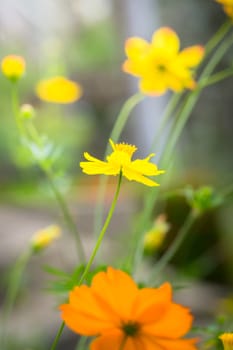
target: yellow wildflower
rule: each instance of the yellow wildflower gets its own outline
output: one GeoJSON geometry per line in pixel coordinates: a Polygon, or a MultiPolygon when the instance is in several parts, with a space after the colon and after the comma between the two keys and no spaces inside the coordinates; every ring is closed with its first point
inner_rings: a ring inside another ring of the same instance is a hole
{"type": "Polygon", "coordinates": [[[233,333],[225,333],[223,334],[219,337],[221,340],[223,344],[224,348],[224,350],[233,350],[233,333]]]}
{"type": "Polygon", "coordinates": [[[233,0],[217,0],[215,1],[223,5],[223,9],[228,16],[232,19],[233,19],[233,0]]]}
{"type": "Polygon", "coordinates": [[[4,75],[10,80],[14,82],[21,78],[23,75],[25,71],[26,64],[24,58],[20,56],[16,55],[9,55],[5,57],[4,57],[1,63],[1,68],[4,75]]]}
{"type": "Polygon", "coordinates": [[[31,243],[33,248],[36,252],[41,250],[43,249],[52,243],[55,239],[59,238],[61,234],[61,230],[59,226],[55,225],[52,225],[37,231],[32,238],[31,243]]]}
{"type": "Polygon", "coordinates": [[[82,89],[80,85],[64,77],[60,76],[55,77],[39,81],[36,87],[36,93],[40,99],[48,102],[64,104],[72,103],[78,100],[82,95],[82,89]]]}
{"type": "Polygon", "coordinates": [[[154,32],[151,43],[148,42],[142,38],[136,37],[129,38],[126,42],[125,47],[126,54],[128,58],[123,65],[123,70],[127,73],[131,74],[140,78],[139,87],[140,91],[147,95],[162,95],[169,89],[170,89],[176,92],[180,92],[185,89],[194,89],[196,84],[193,78],[193,69],[199,64],[202,59],[204,54],[204,50],[202,46],[191,46],[179,52],[180,44],[178,36],[171,28],[163,27],[154,32]]]}
{"type": "Polygon", "coordinates": [[[148,186],[158,186],[159,184],[144,176],[153,176],[158,175],[164,173],[164,170],[159,170],[155,164],[149,162],[150,158],[154,156],[154,154],[150,154],[150,155],[143,159],[131,160],[132,156],[137,149],[136,146],[123,143],[115,144],[111,139],[110,142],[113,152],[106,157],[107,161],[105,162],[98,159],[85,152],[84,156],[87,161],[79,163],[84,173],[91,175],[102,174],[107,175],[111,175],[115,176],[121,173],[122,171],[122,175],[131,181],[133,180],[144,184],[148,186]]]}
{"type": "Polygon", "coordinates": [[[166,216],[164,215],[159,215],[156,219],[152,227],[149,231],[147,231],[144,237],[144,248],[146,253],[153,253],[160,247],[163,242],[166,235],[170,228],[170,224],[166,221],[166,216]]]}

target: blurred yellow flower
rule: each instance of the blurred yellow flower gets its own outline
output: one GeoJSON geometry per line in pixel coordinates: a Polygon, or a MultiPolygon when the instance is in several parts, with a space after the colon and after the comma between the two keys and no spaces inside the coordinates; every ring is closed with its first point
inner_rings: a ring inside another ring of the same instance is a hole
{"type": "Polygon", "coordinates": [[[45,248],[52,243],[55,239],[59,238],[61,234],[61,230],[59,226],[55,225],[52,225],[37,231],[32,238],[31,242],[33,250],[37,252],[45,248]]]}
{"type": "Polygon", "coordinates": [[[1,63],[1,68],[4,75],[10,80],[14,82],[21,78],[25,71],[26,64],[24,58],[20,56],[16,55],[9,55],[4,57],[1,63]]]}
{"type": "Polygon", "coordinates": [[[154,32],[151,43],[148,42],[142,38],[136,37],[129,38],[126,42],[125,47],[126,54],[128,58],[123,65],[123,69],[125,72],[140,78],[139,87],[140,91],[147,95],[163,95],[169,88],[175,92],[180,92],[185,89],[194,89],[196,84],[193,78],[193,70],[200,62],[204,55],[204,48],[201,46],[192,46],[180,51],[180,42],[176,33],[170,27],[163,27],[154,32]]]}
{"type": "Polygon", "coordinates": [[[48,102],[64,104],[72,103],[79,99],[82,95],[82,89],[80,85],[64,77],[60,76],[56,76],[51,78],[39,81],[36,87],[36,93],[40,99],[48,102]]]}
{"type": "Polygon", "coordinates": [[[233,333],[225,333],[223,334],[219,337],[221,340],[223,344],[224,348],[224,350],[233,350],[233,333]]]}
{"type": "Polygon", "coordinates": [[[98,159],[85,152],[84,156],[87,161],[81,162],[80,161],[80,165],[84,173],[91,175],[102,174],[107,175],[111,175],[115,176],[121,173],[122,171],[122,175],[131,181],[133,180],[144,184],[148,186],[158,186],[159,184],[144,176],[153,176],[158,175],[164,173],[164,170],[159,170],[155,164],[149,162],[150,158],[154,156],[154,154],[150,154],[149,156],[144,159],[131,160],[132,156],[137,149],[136,146],[123,143],[115,144],[111,139],[110,142],[113,152],[106,157],[107,161],[105,162],[98,159]]]}
{"type": "Polygon", "coordinates": [[[226,14],[232,19],[233,19],[233,0],[217,0],[215,1],[223,5],[223,8],[226,14]]]}
{"type": "Polygon", "coordinates": [[[143,243],[145,252],[151,254],[157,251],[157,250],[161,245],[163,242],[166,235],[170,228],[170,224],[166,221],[166,216],[161,214],[156,219],[152,227],[149,231],[147,231],[144,237],[144,241],[143,243]]]}

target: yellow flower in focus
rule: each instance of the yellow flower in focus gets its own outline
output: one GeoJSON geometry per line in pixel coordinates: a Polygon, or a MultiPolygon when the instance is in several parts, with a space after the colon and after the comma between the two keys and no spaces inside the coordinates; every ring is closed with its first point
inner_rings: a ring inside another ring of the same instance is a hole
{"type": "Polygon", "coordinates": [[[164,173],[164,170],[159,170],[155,164],[149,162],[150,158],[154,156],[154,154],[150,154],[149,156],[144,159],[131,160],[132,156],[137,149],[136,146],[123,143],[115,144],[111,139],[110,142],[113,152],[106,157],[107,161],[105,162],[98,159],[85,152],[84,156],[87,161],[81,162],[80,161],[80,165],[84,173],[91,175],[95,175],[100,174],[117,176],[122,171],[122,175],[131,181],[133,180],[144,184],[148,186],[158,186],[159,184],[144,176],[153,176],[158,175],[164,173]]]}
{"type": "Polygon", "coordinates": [[[69,298],[69,302],[60,306],[62,312],[61,316],[66,325],[72,330],[77,333],[86,336],[92,336],[96,337],[90,345],[90,350],[197,350],[195,344],[197,339],[185,339],[183,338],[190,329],[193,318],[188,309],[172,301],[172,289],[170,283],[165,283],[158,288],[145,288],[139,289],[133,279],[125,272],[109,267],[106,272],[100,272],[95,275],[90,286],[84,285],[74,288],[70,293],[69,298]]]}
{"type": "Polygon", "coordinates": [[[166,221],[166,216],[164,215],[159,215],[155,221],[152,228],[147,232],[146,233],[144,237],[144,249],[146,253],[152,254],[156,252],[163,242],[166,235],[170,228],[170,224],[166,221]]]}
{"type": "Polygon", "coordinates": [[[193,78],[193,69],[196,68],[201,61],[204,55],[204,48],[201,46],[192,46],[180,51],[180,42],[176,33],[170,27],[163,27],[153,33],[151,44],[142,38],[136,37],[129,38],[126,42],[125,47],[126,54],[128,58],[123,65],[123,71],[140,78],[139,87],[140,91],[147,95],[162,95],[169,89],[175,92],[180,92],[185,89],[194,89],[196,84],[193,78]]]}
{"type": "Polygon", "coordinates": [[[4,75],[10,80],[14,82],[21,78],[25,72],[26,63],[23,57],[16,55],[9,55],[5,57],[4,57],[1,63],[1,68],[4,75]]]}
{"type": "Polygon", "coordinates": [[[232,19],[233,19],[233,0],[217,0],[215,1],[223,5],[223,8],[226,14],[232,19]]]}
{"type": "Polygon", "coordinates": [[[53,242],[53,241],[61,236],[61,230],[59,226],[56,225],[52,225],[36,232],[32,238],[31,243],[33,249],[37,252],[45,248],[53,242]]]}
{"type": "Polygon", "coordinates": [[[48,102],[64,104],[72,103],[78,100],[82,95],[82,89],[80,85],[64,77],[60,76],[57,76],[49,79],[42,80],[37,84],[36,89],[37,94],[40,99],[48,102]]]}
{"type": "Polygon", "coordinates": [[[223,334],[219,337],[221,340],[223,344],[224,348],[224,350],[233,350],[233,333],[225,333],[223,334]]]}

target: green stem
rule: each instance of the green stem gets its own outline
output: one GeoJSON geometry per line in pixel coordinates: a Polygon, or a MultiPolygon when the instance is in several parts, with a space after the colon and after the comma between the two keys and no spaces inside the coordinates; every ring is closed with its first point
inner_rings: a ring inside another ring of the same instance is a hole
{"type": "Polygon", "coordinates": [[[216,46],[217,46],[232,27],[232,21],[228,20],[227,21],[223,23],[223,24],[215,34],[209,41],[205,47],[205,57],[211,53],[216,46]]]}
{"type": "Polygon", "coordinates": [[[228,68],[213,75],[206,79],[206,81],[203,81],[201,84],[200,88],[203,89],[203,88],[217,83],[227,78],[232,76],[233,74],[233,68],[228,68]]]}
{"type": "MultiPolygon", "coordinates": [[[[110,222],[115,209],[119,194],[121,185],[122,176],[122,172],[120,172],[117,186],[116,190],[110,209],[102,229],[100,233],[94,248],[88,262],[82,275],[80,279],[77,284],[79,286],[82,284],[86,277],[90,269],[96,255],[102,242],[107,229],[110,222]]],[[[58,332],[50,350],[55,350],[56,347],[63,330],[64,326],[64,321],[58,332]]]]}
{"type": "Polygon", "coordinates": [[[180,247],[187,235],[190,229],[197,218],[198,216],[197,212],[191,211],[177,235],[172,244],[166,251],[159,261],[156,264],[152,274],[150,278],[150,281],[154,281],[160,272],[164,269],[174,256],[180,247]]]}
{"type": "Polygon", "coordinates": [[[171,114],[175,109],[181,97],[181,94],[172,94],[174,95],[170,98],[169,102],[166,107],[161,119],[161,122],[157,131],[154,137],[151,148],[152,152],[155,148],[157,144],[158,146],[159,141],[161,138],[164,130],[166,126],[168,121],[170,118],[171,114]]]}
{"type": "Polygon", "coordinates": [[[50,349],[51,350],[55,350],[59,341],[60,337],[61,337],[63,330],[65,326],[65,324],[63,321],[57,333],[53,343],[50,349]]]}
{"type": "Polygon", "coordinates": [[[75,350],[83,350],[88,347],[86,345],[87,339],[87,337],[86,336],[82,336],[79,340],[75,350]]]}
{"type": "Polygon", "coordinates": [[[1,345],[6,344],[6,335],[7,321],[11,312],[17,296],[19,289],[20,285],[20,281],[22,277],[23,273],[28,262],[32,255],[32,251],[33,250],[29,249],[22,254],[20,256],[17,260],[15,264],[9,277],[9,284],[6,293],[6,298],[3,305],[2,312],[2,317],[1,338],[2,338],[1,345]]]}
{"type": "MultiPolygon", "coordinates": [[[[137,93],[129,98],[123,105],[112,130],[109,138],[113,140],[113,142],[117,142],[128,119],[131,112],[136,105],[146,97],[140,93],[137,93]]],[[[106,189],[107,177],[103,176],[100,176],[100,180],[98,190],[97,197],[97,201],[95,210],[94,221],[94,236],[98,236],[97,235],[102,225],[103,211],[103,206],[106,189]]],[[[108,153],[109,153],[110,149],[109,143],[108,143],[104,155],[105,159],[108,153]]]]}
{"type": "Polygon", "coordinates": [[[54,180],[52,172],[50,170],[43,168],[45,169],[43,169],[46,174],[51,188],[58,203],[63,214],[64,219],[70,232],[74,235],[77,250],[80,261],[80,262],[84,263],[86,259],[85,256],[83,245],[81,240],[79,232],[75,223],[71,215],[67,205],[63,197],[58,189],[56,184],[54,180]]]}

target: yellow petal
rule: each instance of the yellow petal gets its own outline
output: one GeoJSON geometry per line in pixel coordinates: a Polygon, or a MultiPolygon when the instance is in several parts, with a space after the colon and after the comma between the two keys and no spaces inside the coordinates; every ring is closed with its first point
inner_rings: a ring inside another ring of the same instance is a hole
{"type": "Polygon", "coordinates": [[[148,42],[141,38],[137,37],[132,37],[127,40],[125,44],[125,50],[126,54],[129,58],[134,60],[134,59],[138,60],[137,59],[146,54],[150,46],[150,45],[148,42]]]}
{"type": "Polygon", "coordinates": [[[85,162],[80,162],[80,167],[82,168],[83,172],[89,175],[105,174],[106,175],[115,175],[119,174],[120,170],[119,168],[113,167],[107,162],[102,161],[92,156],[87,152],[85,152],[84,155],[84,157],[89,161],[85,162]]]}
{"type": "Polygon", "coordinates": [[[153,49],[157,50],[161,50],[165,52],[167,52],[167,54],[177,54],[179,50],[180,44],[179,38],[175,32],[171,28],[167,27],[163,27],[153,33],[152,42],[153,49]]]}
{"type": "Polygon", "coordinates": [[[183,65],[187,67],[194,67],[198,65],[200,63],[204,56],[205,51],[203,47],[201,46],[191,46],[181,51],[181,52],[178,57],[179,62],[183,65]]]}
{"type": "Polygon", "coordinates": [[[159,80],[151,78],[152,79],[146,78],[142,78],[139,83],[139,90],[146,95],[157,96],[159,96],[163,94],[167,91],[168,87],[165,80],[161,79],[159,80]]]}

